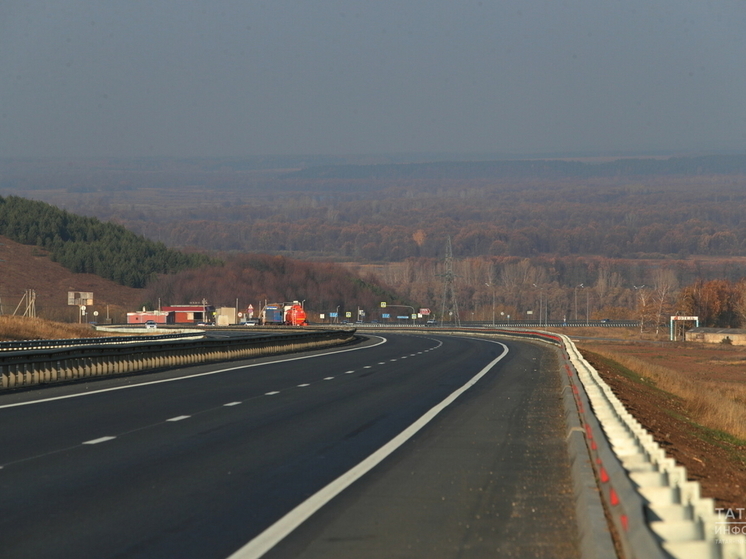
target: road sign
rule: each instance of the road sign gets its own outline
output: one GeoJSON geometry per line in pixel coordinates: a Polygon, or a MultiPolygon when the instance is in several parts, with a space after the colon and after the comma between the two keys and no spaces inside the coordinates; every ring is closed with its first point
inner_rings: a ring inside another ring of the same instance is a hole
{"type": "Polygon", "coordinates": [[[386,313],[383,313],[381,316],[381,317],[386,319],[390,318],[390,314],[386,313]]]}
{"type": "Polygon", "coordinates": [[[352,317],[352,313],[351,311],[347,311],[345,314],[345,315],[347,318],[351,318],[352,317]]]}
{"type": "Polygon", "coordinates": [[[380,305],[381,308],[386,308],[387,304],[387,302],[381,302],[380,305]]]}
{"type": "Polygon", "coordinates": [[[419,310],[419,314],[424,315],[422,316],[427,316],[431,314],[431,310],[428,308],[422,308],[420,309],[419,310]]]}

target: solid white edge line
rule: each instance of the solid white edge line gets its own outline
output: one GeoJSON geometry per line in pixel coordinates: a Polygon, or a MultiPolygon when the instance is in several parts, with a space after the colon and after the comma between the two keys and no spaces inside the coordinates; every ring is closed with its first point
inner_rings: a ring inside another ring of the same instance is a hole
{"type": "Polygon", "coordinates": [[[80,444],[90,445],[93,445],[105,442],[116,439],[116,437],[114,436],[106,436],[96,439],[86,441],[80,444]]]}
{"type": "Polygon", "coordinates": [[[181,421],[187,419],[191,417],[190,415],[180,415],[182,416],[178,416],[165,420],[168,422],[176,422],[181,421]]]}
{"type": "Polygon", "coordinates": [[[237,401],[233,402],[232,402],[224,404],[224,407],[230,407],[238,405],[239,405],[243,402],[237,401]]]}
{"type": "Polygon", "coordinates": [[[503,353],[491,362],[465,384],[427,412],[393,439],[348,471],[333,481],[303,502],[231,555],[227,559],[258,559],[272,548],[328,502],[377,465],[412,437],[444,409],[478,381],[496,364],[508,354],[508,347],[499,342],[491,342],[503,346],[503,353]]]}
{"type": "Polygon", "coordinates": [[[239,370],[305,359],[309,359],[347,352],[374,348],[388,342],[387,338],[380,336],[370,335],[371,338],[378,337],[381,341],[370,346],[359,347],[322,353],[314,355],[282,359],[267,362],[244,365],[189,375],[178,377],[109,388],[36,400],[31,401],[0,405],[0,409],[31,405],[79,397],[88,396],[108,392],[135,388],[163,383],[174,382],[195,378],[239,370]]]}

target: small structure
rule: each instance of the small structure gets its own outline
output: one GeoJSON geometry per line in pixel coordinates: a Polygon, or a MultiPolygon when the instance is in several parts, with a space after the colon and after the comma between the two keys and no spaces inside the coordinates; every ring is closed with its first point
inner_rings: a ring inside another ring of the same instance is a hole
{"type": "Polygon", "coordinates": [[[162,311],[174,313],[174,323],[214,323],[215,309],[213,306],[203,303],[201,304],[194,304],[171,306],[163,306],[162,311]]]}
{"type": "Polygon", "coordinates": [[[688,341],[704,343],[721,343],[736,345],[746,345],[746,329],[720,328],[708,328],[703,327],[699,328],[692,328],[685,333],[685,340],[688,341]]]}
{"type": "Polygon", "coordinates": [[[217,326],[224,326],[233,325],[237,324],[237,309],[232,307],[219,307],[216,311],[216,318],[215,322],[217,326]]]}
{"type": "MultiPolygon", "coordinates": [[[[670,341],[676,341],[682,339],[686,340],[685,334],[687,325],[693,323],[695,328],[699,327],[699,316],[686,316],[676,315],[670,317],[670,341]]],[[[642,321],[641,323],[641,329],[642,327],[642,321]]]]}
{"type": "Polygon", "coordinates": [[[147,311],[127,312],[127,324],[144,324],[149,321],[153,321],[158,324],[170,324],[174,323],[174,313],[155,310],[151,311],[147,311]]]}

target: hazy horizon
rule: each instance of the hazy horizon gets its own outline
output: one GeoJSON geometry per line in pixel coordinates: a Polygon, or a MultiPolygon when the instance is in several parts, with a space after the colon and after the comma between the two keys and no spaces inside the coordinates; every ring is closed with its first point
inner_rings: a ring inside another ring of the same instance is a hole
{"type": "Polygon", "coordinates": [[[746,3],[734,0],[601,3],[582,0],[558,3],[545,0],[467,1],[456,4],[441,0],[373,3],[327,0],[312,3],[215,0],[184,3],[166,0],[145,4],[77,0],[30,3],[8,0],[0,8],[0,158],[340,156],[401,154],[474,158],[478,153],[506,158],[661,155],[746,152],[746,72],[746,3]]]}

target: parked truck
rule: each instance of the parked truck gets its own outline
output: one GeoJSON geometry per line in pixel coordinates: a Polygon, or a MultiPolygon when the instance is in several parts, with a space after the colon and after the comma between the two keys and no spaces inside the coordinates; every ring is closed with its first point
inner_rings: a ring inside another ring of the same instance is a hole
{"type": "Polygon", "coordinates": [[[264,306],[260,314],[260,324],[265,325],[279,325],[302,326],[308,324],[307,317],[302,305],[297,301],[292,302],[278,303],[269,303],[264,306]]]}
{"type": "Polygon", "coordinates": [[[303,326],[308,324],[306,312],[298,301],[295,301],[291,303],[285,303],[284,308],[285,313],[284,318],[284,322],[286,325],[297,326],[303,326]]]}
{"type": "Polygon", "coordinates": [[[268,303],[263,307],[259,317],[261,325],[280,325],[284,324],[284,305],[281,303],[268,303]]]}

